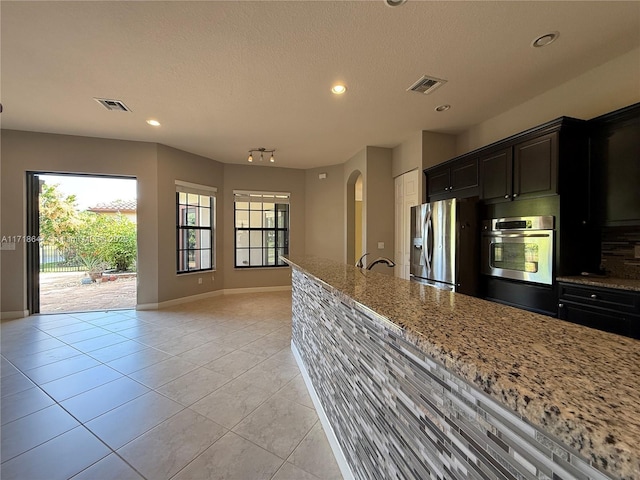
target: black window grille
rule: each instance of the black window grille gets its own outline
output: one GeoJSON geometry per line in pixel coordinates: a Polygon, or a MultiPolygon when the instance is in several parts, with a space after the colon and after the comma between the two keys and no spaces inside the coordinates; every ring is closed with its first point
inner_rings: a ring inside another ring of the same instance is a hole
{"type": "Polygon", "coordinates": [[[177,255],[177,274],[210,270],[215,269],[214,258],[214,242],[215,196],[176,191],[176,233],[177,255]]]}
{"type": "Polygon", "coordinates": [[[235,248],[235,268],[271,267],[288,266],[279,257],[289,253],[289,194],[279,193],[268,193],[234,192],[235,248]]]}

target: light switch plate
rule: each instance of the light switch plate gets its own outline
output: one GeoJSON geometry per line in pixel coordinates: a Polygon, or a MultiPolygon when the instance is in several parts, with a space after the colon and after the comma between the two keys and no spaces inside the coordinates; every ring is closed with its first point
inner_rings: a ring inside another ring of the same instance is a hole
{"type": "Polygon", "coordinates": [[[385,246],[384,242],[378,242],[378,249],[382,249],[381,250],[385,248],[385,246]]]}
{"type": "Polygon", "coordinates": [[[634,258],[639,259],[640,257],[640,245],[635,245],[634,248],[634,258]]]}

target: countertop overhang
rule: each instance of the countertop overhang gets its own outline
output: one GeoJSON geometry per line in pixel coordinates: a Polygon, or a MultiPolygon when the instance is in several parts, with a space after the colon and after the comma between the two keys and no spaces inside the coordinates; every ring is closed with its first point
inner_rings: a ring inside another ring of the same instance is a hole
{"type": "Polygon", "coordinates": [[[600,276],[595,276],[584,275],[580,276],[573,276],[557,277],[556,281],[588,286],[607,288],[636,292],[640,292],[640,280],[624,278],[600,276]]]}
{"type": "Polygon", "coordinates": [[[402,335],[444,366],[541,429],[551,434],[611,475],[627,478],[640,478],[640,341],[608,333],[492,302],[427,286],[318,257],[306,256],[285,259],[288,264],[310,275],[399,327],[402,335]]]}

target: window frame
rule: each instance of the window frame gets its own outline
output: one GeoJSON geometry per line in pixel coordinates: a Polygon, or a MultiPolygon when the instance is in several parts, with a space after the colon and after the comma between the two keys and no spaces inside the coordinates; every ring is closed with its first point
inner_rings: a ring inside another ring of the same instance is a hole
{"type": "Polygon", "coordinates": [[[280,260],[279,256],[289,254],[290,242],[290,193],[284,192],[233,191],[233,204],[234,214],[233,218],[234,224],[234,268],[239,270],[252,269],[279,268],[288,267],[288,265],[280,260]],[[271,211],[264,209],[264,203],[274,203],[273,210],[275,223],[274,227],[250,227],[238,227],[238,211],[248,212],[249,216],[253,212],[262,211],[262,220],[264,221],[264,212],[271,211]],[[263,265],[238,265],[238,250],[245,250],[249,252],[249,263],[251,259],[251,232],[261,232],[262,243],[260,247],[263,261],[263,265]],[[249,247],[238,247],[238,234],[241,230],[248,232],[249,240],[249,247]],[[285,205],[286,218],[284,227],[278,226],[278,215],[279,207],[285,205]],[[269,250],[275,250],[274,264],[265,265],[264,261],[269,250]],[[265,234],[273,232],[274,244],[271,248],[264,243],[265,234]],[[237,208],[237,203],[246,202],[250,205],[247,210],[237,208]],[[261,210],[251,210],[251,203],[261,203],[261,210]],[[278,241],[280,231],[284,233],[284,245],[280,245],[278,241]]]}
{"type": "Polygon", "coordinates": [[[181,275],[213,271],[216,269],[216,209],[217,205],[216,196],[217,188],[206,186],[176,180],[175,204],[176,208],[176,275],[181,275]],[[181,259],[191,251],[195,252],[196,256],[200,252],[209,250],[210,266],[205,268],[199,268],[189,269],[189,259],[182,263],[186,265],[187,269],[181,269],[181,259]],[[201,232],[209,232],[209,247],[201,248],[181,248],[181,241],[188,231],[195,231],[198,238],[202,239],[201,232]],[[195,225],[188,225],[188,222],[184,216],[189,214],[189,210],[195,209],[197,215],[197,210],[202,208],[209,209],[209,226],[202,226],[199,218],[195,225]],[[195,195],[209,198],[209,207],[201,205],[201,198],[198,198],[198,206],[189,205],[188,196],[186,203],[180,203],[180,193],[195,195]]]}

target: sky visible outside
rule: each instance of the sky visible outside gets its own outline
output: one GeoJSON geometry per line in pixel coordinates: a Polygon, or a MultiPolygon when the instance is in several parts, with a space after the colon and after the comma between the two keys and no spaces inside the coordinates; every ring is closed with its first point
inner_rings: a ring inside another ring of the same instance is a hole
{"type": "Polygon", "coordinates": [[[58,190],[62,192],[66,195],[76,195],[76,203],[79,210],[82,211],[95,206],[100,203],[107,203],[116,200],[137,200],[136,187],[137,181],[133,179],[62,175],[39,175],[40,180],[42,180],[48,185],[59,184],[58,190]]]}

